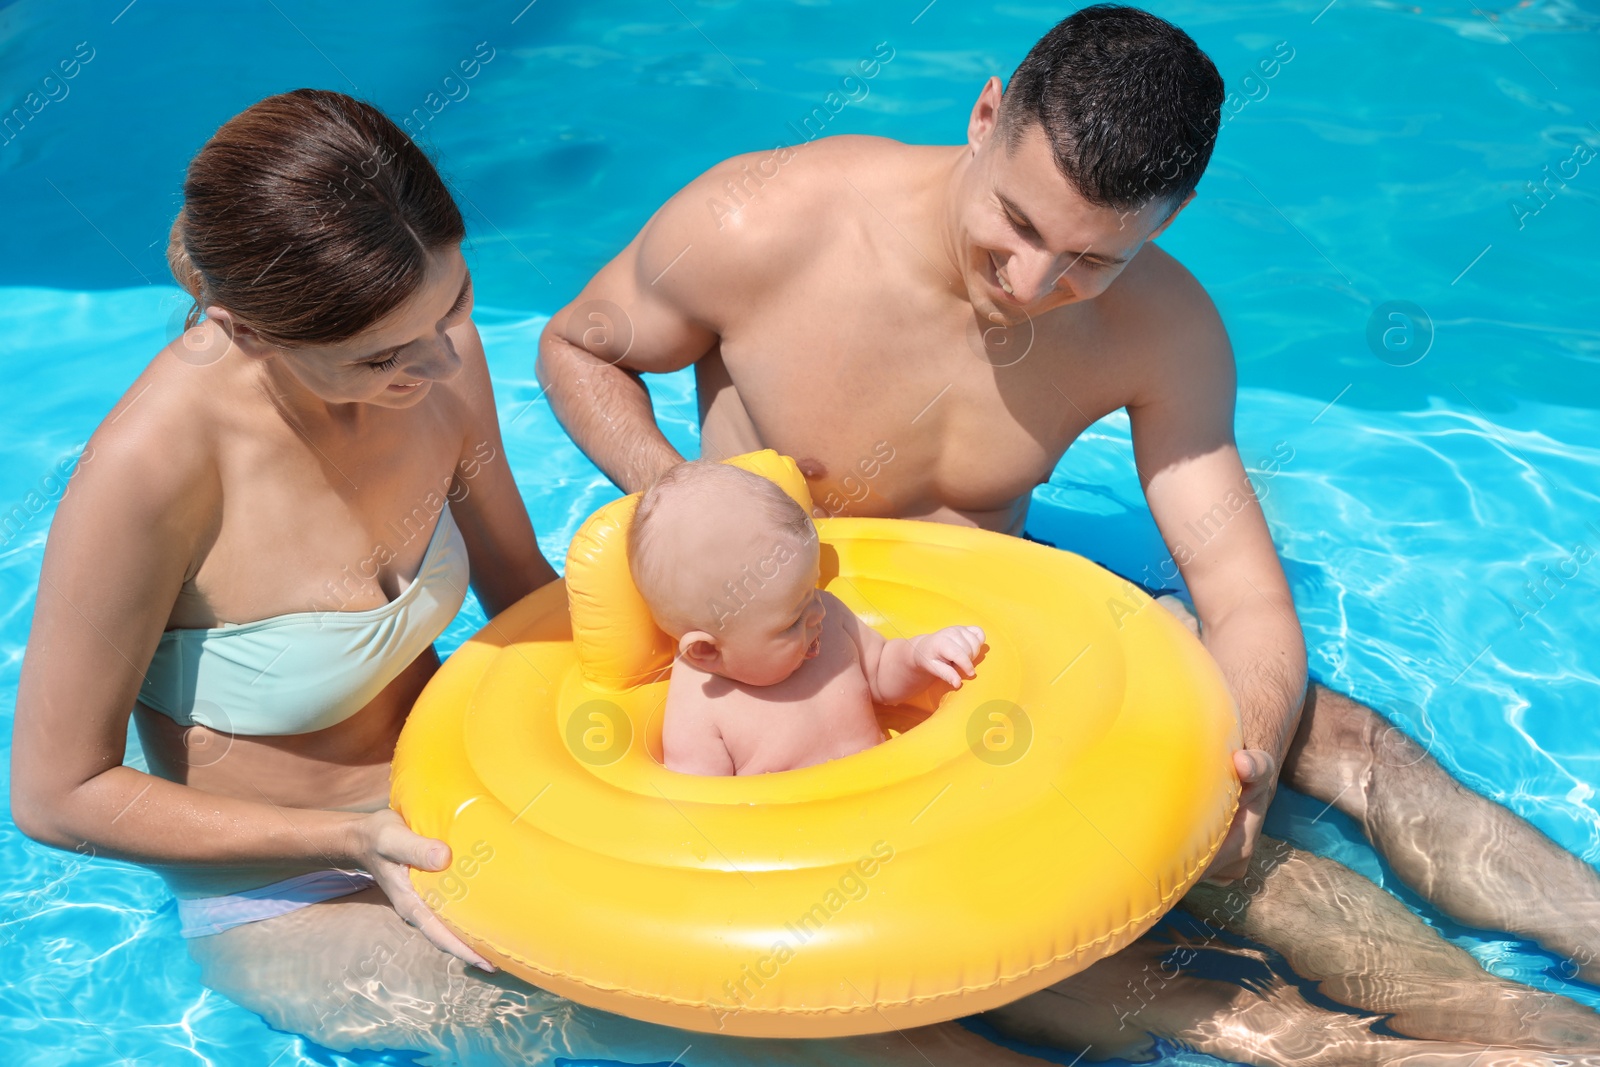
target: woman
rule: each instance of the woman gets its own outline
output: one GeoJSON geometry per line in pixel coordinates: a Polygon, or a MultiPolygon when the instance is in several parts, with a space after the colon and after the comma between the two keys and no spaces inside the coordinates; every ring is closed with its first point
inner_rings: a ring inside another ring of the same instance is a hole
{"type": "Polygon", "coordinates": [[[473,326],[462,217],[428,159],[375,109],[338,94],[305,90],[265,99],[223,126],[191,164],[168,252],[175,275],[196,300],[185,334],[155,358],[91,439],[50,535],[18,700],[12,778],[17,825],[38,840],[159,868],[177,894],[185,936],[202,936],[373,886],[434,943],[474,963],[484,963],[431,916],[407,883],[407,864],[438,870],[449,861],[445,845],[413,835],[386,806],[388,761],[409,707],[439,663],[431,647],[472,585],[491,615],[552,578],[504,460],[485,360],[473,326]],[[121,766],[130,707],[152,774],[121,766]]]}
{"type": "MultiPolygon", "coordinates": [[[[474,327],[461,214],[428,159],[377,109],[334,92],[301,90],[264,99],[225,124],[191,162],[168,254],[175,275],[196,300],[185,334],[158,354],[92,436],[51,529],[16,707],[11,797],[16,824],[34,840],[157,868],[177,895],[180,922],[207,983],[282,1027],[339,1047],[448,1048],[460,1058],[482,1048],[491,1062],[574,1044],[575,1029],[593,1025],[592,1050],[676,1055],[691,1038],[576,1007],[504,976],[469,976],[459,961],[493,969],[430,914],[409,883],[408,866],[440,871],[453,861],[444,843],[411,833],[387,806],[389,761],[410,707],[439,664],[431,646],[472,588],[491,617],[552,578],[505,459],[484,355],[474,327]],[[130,716],[137,726],[150,774],[122,765],[130,716]]],[[[922,1053],[893,1034],[838,1042],[770,1044],[768,1062],[922,1061],[922,1053]]],[[[920,1047],[985,1063],[1034,1063],[954,1026],[918,1030],[920,1047]]],[[[735,1061],[769,1043],[700,1038],[696,1058],[721,1045],[735,1061]]]]}

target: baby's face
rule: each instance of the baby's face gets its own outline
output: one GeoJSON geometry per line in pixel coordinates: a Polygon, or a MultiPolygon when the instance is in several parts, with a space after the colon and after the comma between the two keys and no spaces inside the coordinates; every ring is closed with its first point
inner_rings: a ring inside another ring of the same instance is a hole
{"type": "Polygon", "coordinates": [[[819,591],[820,547],[814,528],[807,522],[802,530],[773,516],[771,508],[754,495],[724,492],[699,494],[681,493],[662,502],[652,522],[652,556],[663,562],[650,604],[658,622],[678,637],[679,655],[693,667],[751,686],[766,686],[781,682],[819,651],[825,610],[819,591]]]}
{"type": "Polygon", "coordinates": [[[815,538],[806,543],[789,537],[787,561],[766,566],[760,587],[747,582],[736,599],[730,595],[726,599],[733,610],[712,633],[721,656],[713,672],[747,685],[764,686],[775,684],[790,676],[805,661],[819,654],[825,610],[818,587],[820,546],[815,538]],[[777,574],[767,578],[775,566],[777,574]]]}

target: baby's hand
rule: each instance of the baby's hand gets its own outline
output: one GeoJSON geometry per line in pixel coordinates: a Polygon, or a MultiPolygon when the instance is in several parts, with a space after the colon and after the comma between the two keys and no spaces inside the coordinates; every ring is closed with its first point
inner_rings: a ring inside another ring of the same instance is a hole
{"type": "Polygon", "coordinates": [[[915,661],[918,666],[956,689],[961,687],[963,675],[970,677],[974,675],[973,660],[984,643],[984,634],[981,628],[970,626],[952,626],[933,633],[912,638],[910,642],[916,654],[915,661]]]}

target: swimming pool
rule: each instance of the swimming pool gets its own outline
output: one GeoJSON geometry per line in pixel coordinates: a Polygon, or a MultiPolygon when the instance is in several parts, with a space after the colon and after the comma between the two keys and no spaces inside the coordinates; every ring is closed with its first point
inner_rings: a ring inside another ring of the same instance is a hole
{"type": "MultiPolygon", "coordinates": [[[[1600,165],[1574,163],[1574,145],[1600,149],[1600,12],[1567,2],[1496,8],[1311,0],[1262,5],[1151,4],[1209,50],[1230,87],[1227,124],[1199,197],[1163,241],[1213,292],[1240,361],[1239,436],[1295,591],[1316,677],[1386,711],[1465,782],[1517,811],[1588,862],[1600,863],[1600,721],[1594,714],[1600,563],[1575,561],[1579,543],[1600,555],[1600,331],[1593,319],[1600,165]]],[[[454,183],[468,218],[480,312],[511,458],[546,552],[558,565],[581,518],[616,493],[557,428],[532,376],[539,327],[685,181],[721,156],[798,140],[795,128],[880,41],[895,57],[822,131],[953,143],[983,77],[1006,74],[1067,6],[936,3],[532,3],[323,5],[277,0],[220,21],[211,4],[0,3],[0,105],[47,100],[0,143],[0,187],[9,211],[0,261],[0,337],[8,416],[0,425],[0,711],[9,721],[46,531],[62,484],[57,473],[145,362],[174,333],[182,304],[161,258],[185,163],[215,126],[262,95],[307,84],[358,93],[412,124],[454,183]],[[460,60],[490,54],[473,79],[449,89],[442,79],[460,60]]],[[[0,819],[0,856],[14,878],[0,896],[0,1050],[9,1063],[410,1063],[409,1054],[336,1054],[271,1028],[200,986],[160,879],[127,865],[85,861],[29,842],[0,819]]],[[[1096,425],[1038,492],[1029,529],[1134,574],[1165,561],[1132,471],[1125,417],[1096,425]]],[[[1497,972],[1600,1004],[1537,948],[1460,928],[1402,897],[1497,972]]],[[[1270,827],[1383,881],[1378,859],[1339,815],[1284,795],[1270,827]]],[[[549,1053],[583,1064],[660,1057],[553,1021],[549,1053]]],[[[668,436],[693,451],[693,381],[679,374],[651,384],[668,436]]],[[[440,645],[452,649],[482,621],[470,605],[440,645]]],[[[1218,1062],[1171,1050],[1166,1063],[1218,1062]]]]}

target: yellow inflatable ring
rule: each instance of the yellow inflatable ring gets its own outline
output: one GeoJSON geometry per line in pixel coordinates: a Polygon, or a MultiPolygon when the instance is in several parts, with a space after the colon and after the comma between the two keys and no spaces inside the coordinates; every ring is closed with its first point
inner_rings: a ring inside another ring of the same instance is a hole
{"type": "MultiPolygon", "coordinates": [[[[672,644],[654,627],[628,576],[624,539],[636,496],[600,508],[574,539],[565,576],[499,615],[444,663],[413,709],[393,759],[391,804],[418,833],[448,841],[454,860],[443,873],[413,872],[413,885],[452,930],[502,969],[584,1005],[684,1029],[752,1036],[827,1037],[916,1027],[994,1008],[1051,984],[1122,948],[1154,923],[1204,871],[1230,822],[1239,794],[1228,754],[1239,745],[1236,711],[1215,663],[1181,623],[1128,583],[1067,552],[976,529],[901,520],[819,518],[824,586],[888,637],[965,623],[982,626],[989,642],[974,679],[938,700],[936,710],[879,708],[892,738],[865,752],[804,769],[746,777],[695,777],[667,771],[660,762],[661,709],[672,644]]],[[[775,480],[811,511],[806,484],[791,460],[767,451],[731,461],[775,480]]]]}

